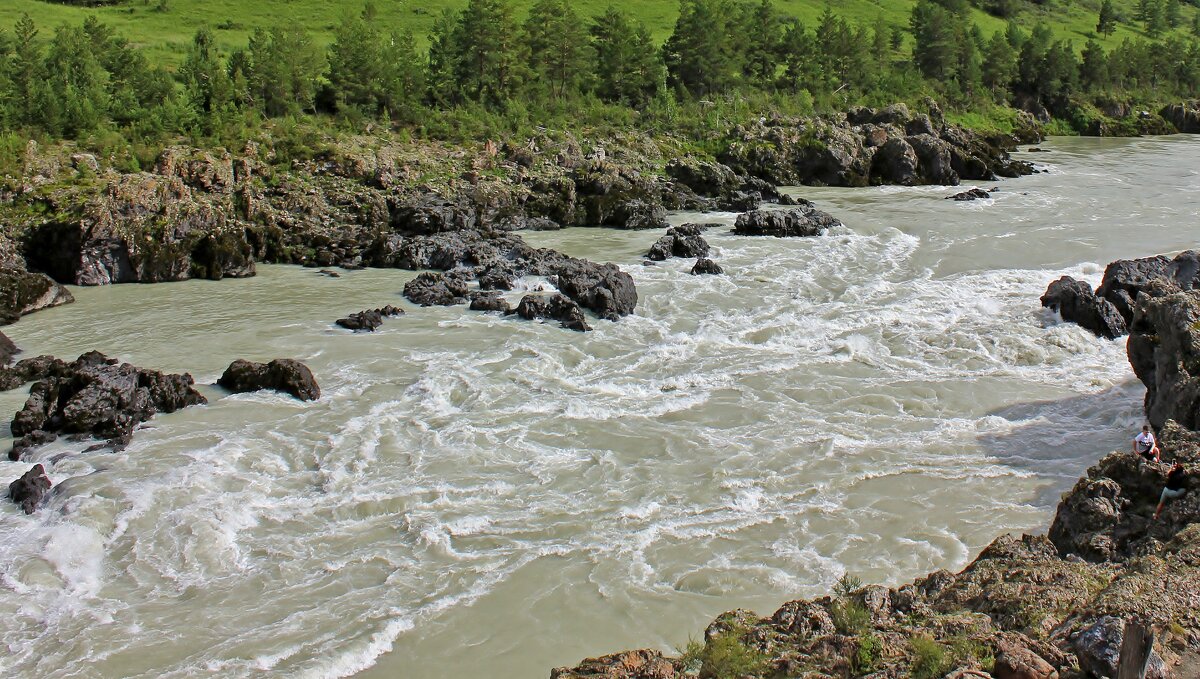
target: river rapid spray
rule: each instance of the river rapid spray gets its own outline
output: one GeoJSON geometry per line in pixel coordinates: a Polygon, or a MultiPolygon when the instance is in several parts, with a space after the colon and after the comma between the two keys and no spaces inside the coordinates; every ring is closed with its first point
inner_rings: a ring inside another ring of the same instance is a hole
{"type": "MultiPolygon", "coordinates": [[[[452,308],[411,310],[373,335],[351,336],[331,323],[348,312],[395,302],[409,271],[360,271],[329,280],[310,270],[268,266],[253,280],[73,290],[80,302],[25,318],[9,333],[26,351],[72,357],[93,347],[147,367],[191,373],[212,383],[231,359],[295,356],[312,366],[326,395],[311,405],[264,393],[212,398],[213,404],[154,419],[126,451],[65,457],[50,470],[61,490],[35,517],[0,513],[0,669],[25,676],[342,676],[545,676],[550,666],[633,645],[682,643],[722,610],[741,606],[771,611],[788,597],[817,595],[847,570],[870,582],[898,583],[937,567],[958,567],[1000,532],[1044,528],[1059,494],[1103,451],[1121,447],[1140,418],[1141,389],[1127,367],[1123,341],[1106,342],[1048,315],[1036,302],[1048,282],[1064,272],[1097,283],[1105,261],[1193,247],[1200,208],[1200,139],[1055,140],[1053,153],[1027,156],[1051,165],[1051,173],[1003,182],[993,199],[967,204],[941,200],[947,188],[799,189],[848,225],[820,239],[738,238],[717,226],[706,235],[729,276],[689,277],[690,259],[641,268],[640,256],[659,233],[579,229],[526,235],[529,242],[620,265],[635,276],[642,301],[636,315],[585,334],[452,308]]],[[[62,441],[35,454],[38,462],[83,446],[62,441]]],[[[732,215],[675,215],[674,220],[731,222],[732,215]]],[[[0,394],[5,413],[19,408],[24,392],[0,394]]]]}

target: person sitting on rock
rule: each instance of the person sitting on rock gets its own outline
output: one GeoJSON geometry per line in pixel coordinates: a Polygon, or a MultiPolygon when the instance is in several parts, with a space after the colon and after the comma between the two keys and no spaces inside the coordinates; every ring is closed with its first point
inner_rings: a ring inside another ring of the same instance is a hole
{"type": "Polygon", "coordinates": [[[1156,462],[1160,461],[1161,452],[1149,425],[1144,425],[1141,433],[1136,436],[1133,441],[1133,451],[1147,460],[1156,462]]]}
{"type": "Polygon", "coordinates": [[[1185,485],[1185,478],[1186,474],[1182,462],[1177,459],[1168,475],[1167,480],[1154,515],[1154,520],[1158,519],[1168,499],[1173,499],[1181,496],[1186,492],[1185,485]]]}

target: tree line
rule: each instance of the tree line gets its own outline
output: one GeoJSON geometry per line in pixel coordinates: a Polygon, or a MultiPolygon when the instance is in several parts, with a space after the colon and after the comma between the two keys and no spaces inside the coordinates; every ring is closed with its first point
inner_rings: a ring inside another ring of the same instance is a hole
{"type": "MultiPolygon", "coordinates": [[[[0,36],[0,129],[37,130],[52,137],[77,138],[103,128],[151,138],[182,133],[202,137],[250,119],[317,114],[418,125],[463,107],[502,113],[513,108],[610,106],[635,112],[662,101],[698,103],[711,98],[765,93],[775,97],[837,103],[885,103],[933,92],[961,108],[984,103],[1037,103],[1063,117],[1088,96],[1126,94],[1152,102],[1200,93],[1200,40],[1179,37],[1128,40],[1108,51],[1091,39],[1080,50],[1041,24],[1027,31],[1011,20],[1006,28],[987,36],[970,20],[967,0],[917,0],[907,26],[851,23],[829,9],[811,26],[780,12],[770,0],[682,0],[674,31],[660,48],[645,27],[627,12],[612,6],[596,17],[582,18],[567,0],[538,0],[521,22],[506,0],[471,0],[462,12],[446,11],[436,19],[427,47],[420,50],[412,33],[381,31],[373,4],[342,19],[328,48],[319,47],[308,33],[289,23],[255,31],[243,47],[224,55],[210,30],[200,29],[174,73],[152,63],[127,40],[94,18],[44,34],[27,15],[0,36]]],[[[1179,0],[1142,0],[1147,12],[1170,24],[1179,0]]],[[[1106,0],[1098,18],[1097,33],[1110,33],[1117,18],[1106,0]]]]}

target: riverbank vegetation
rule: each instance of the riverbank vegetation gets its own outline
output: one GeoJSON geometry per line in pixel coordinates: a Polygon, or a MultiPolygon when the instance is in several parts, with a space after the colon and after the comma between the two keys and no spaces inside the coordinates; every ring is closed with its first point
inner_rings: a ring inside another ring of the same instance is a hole
{"type": "MultiPolygon", "coordinates": [[[[254,30],[244,45],[223,51],[218,28],[201,27],[171,60],[142,48],[91,14],[80,23],[40,24],[25,13],[0,35],[0,154],[15,158],[27,138],[78,140],[91,147],[154,148],[181,137],[200,145],[236,146],[255,137],[269,121],[274,136],[304,138],[315,132],[388,130],[397,134],[454,143],[527,137],[540,128],[635,129],[684,135],[700,144],[762,114],[803,115],[902,101],[918,104],[930,96],[947,104],[952,118],[981,127],[1003,129],[1011,124],[1013,107],[1034,112],[1057,131],[1137,133],[1139,110],[1200,93],[1200,39],[1185,32],[1198,10],[1174,0],[1141,0],[1136,15],[1120,22],[1109,0],[1096,16],[1096,30],[1081,48],[1051,22],[1026,23],[1031,13],[1021,0],[973,5],[966,0],[918,0],[905,21],[849,19],[828,6],[811,21],[801,21],[771,0],[682,0],[673,29],[660,46],[644,17],[614,5],[587,16],[566,0],[535,0],[521,19],[509,0],[470,0],[462,11],[446,9],[433,19],[427,34],[386,29],[377,6],[369,3],[317,35],[290,21],[254,30]],[[1142,35],[1111,44],[1116,25],[1144,24],[1142,35]],[[1097,130],[1097,119],[1126,119],[1126,123],[1097,130]],[[974,19],[983,8],[994,29],[988,32],[974,19]]],[[[116,3],[138,12],[140,5],[116,3]]]]}

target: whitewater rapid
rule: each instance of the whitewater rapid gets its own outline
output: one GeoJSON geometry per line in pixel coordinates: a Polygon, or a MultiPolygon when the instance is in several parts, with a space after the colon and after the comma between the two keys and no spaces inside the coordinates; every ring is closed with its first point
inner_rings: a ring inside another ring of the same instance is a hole
{"type": "MultiPolygon", "coordinates": [[[[898,584],[936,568],[958,568],[1001,532],[1044,530],[1059,496],[1101,453],[1124,446],[1141,420],[1142,389],[1128,368],[1123,341],[1103,341],[1039,308],[1038,296],[1063,273],[1098,283],[1108,260],[1191,248],[1200,214],[1200,139],[1175,137],[1134,140],[1053,140],[1052,153],[1027,155],[1049,172],[1002,183],[992,199],[970,203],[947,202],[948,188],[794,189],[846,223],[822,238],[743,238],[728,233],[734,214],[674,214],[671,220],[714,223],[705,235],[727,276],[690,276],[691,259],[642,266],[642,256],[659,233],[588,229],[525,234],[529,242],[620,265],[634,277],[641,300],[635,315],[585,333],[455,308],[408,308],[375,334],[352,335],[331,325],[349,312],[402,302],[399,292],[414,272],[366,270],[331,279],[305,269],[264,265],[256,279],[72,290],[79,302],[31,316],[4,330],[28,353],[72,357],[94,348],[142,366],[190,373],[207,385],[234,359],[300,358],[314,370],[324,396],[311,404],[268,393],[231,396],[204,386],[210,405],[154,418],[123,452],[79,454],[88,442],[59,441],[37,452],[59,489],[32,518],[9,506],[0,513],[0,667],[12,676],[89,677],[300,676],[545,677],[550,667],[630,646],[679,646],[721,611],[743,606],[768,614],[789,598],[819,595],[847,571],[869,582],[898,584]]],[[[0,413],[16,412],[25,389],[0,394],[0,413]]],[[[5,483],[30,465],[3,462],[5,483]]]]}

